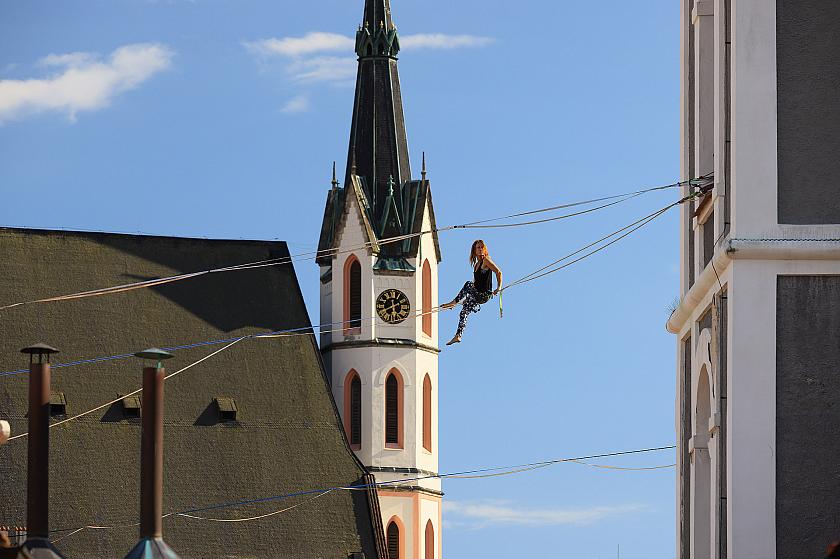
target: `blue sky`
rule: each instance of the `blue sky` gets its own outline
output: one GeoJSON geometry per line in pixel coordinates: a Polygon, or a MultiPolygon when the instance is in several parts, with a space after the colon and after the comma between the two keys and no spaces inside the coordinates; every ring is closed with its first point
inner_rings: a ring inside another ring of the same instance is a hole
{"type": "MultiPolygon", "coordinates": [[[[82,2],[6,2],[0,12],[0,225],[91,229],[224,238],[284,239],[295,253],[315,247],[333,159],[343,169],[352,107],[353,57],[349,40],[361,18],[362,0],[308,2],[91,0],[82,2]]],[[[414,173],[425,149],[440,226],[671,182],[678,178],[678,4],[672,1],[602,2],[392,0],[393,14],[403,39],[400,69],[414,173]]],[[[671,444],[674,440],[674,340],[664,329],[668,305],[678,292],[677,214],[673,211],[640,232],[577,266],[506,293],[504,320],[490,307],[472,319],[463,344],[441,354],[441,472],[671,444]]],[[[623,559],[666,559],[674,556],[674,471],[616,472],[567,464],[513,477],[447,481],[444,546],[446,558],[509,557],[613,558],[619,544],[623,559]]],[[[483,234],[496,261],[511,280],[676,199],[670,190],[571,221],[483,234]]],[[[470,272],[465,258],[473,236],[458,231],[442,233],[441,289],[452,294],[470,272]]],[[[313,262],[295,265],[312,316],[317,316],[317,268],[313,262]]],[[[673,463],[672,452],[606,462],[630,467],[673,463]]],[[[442,338],[455,328],[455,312],[442,315],[442,338]]]]}

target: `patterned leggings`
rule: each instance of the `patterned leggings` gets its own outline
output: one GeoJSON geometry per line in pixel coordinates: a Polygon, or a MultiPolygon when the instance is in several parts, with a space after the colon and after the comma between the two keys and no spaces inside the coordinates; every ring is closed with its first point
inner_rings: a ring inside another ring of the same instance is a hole
{"type": "Polygon", "coordinates": [[[460,338],[465,328],[469,314],[476,313],[480,310],[480,305],[487,302],[492,296],[492,292],[478,292],[475,287],[473,281],[467,281],[457,295],[455,299],[455,303],[463,301],[462,309],[461,309],[456,336],[460,338]]]}

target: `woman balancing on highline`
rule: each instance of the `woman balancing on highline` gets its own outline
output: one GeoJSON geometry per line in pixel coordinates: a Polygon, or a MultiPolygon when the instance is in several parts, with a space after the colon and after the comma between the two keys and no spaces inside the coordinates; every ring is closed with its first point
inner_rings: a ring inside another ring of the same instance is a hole
{"type": "Polygon", "coordinates": [[[488,250],[483,240],[476,240],[472,245],[469,259],[474,271],[474,279],[465,283],[462,289],[452,301],[441,306],[444,309],[451,309],[462,301],[462,306],[457,330],[454,336],[446,345],[451,345],[460,342],[469,314],[476,313],[480,310],[480,305],[485,303],[492,297],[499,293],[502,285],[502,272],[489,256],[488,250]],[[497,282],[497,288],[493,290],[491,273],[495,274],[497,282]]]}

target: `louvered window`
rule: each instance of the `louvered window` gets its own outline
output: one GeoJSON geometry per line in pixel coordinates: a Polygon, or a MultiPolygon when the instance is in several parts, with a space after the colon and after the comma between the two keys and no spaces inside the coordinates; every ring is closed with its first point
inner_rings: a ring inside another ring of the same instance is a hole
{"type": "Polygon", "coordinates": [[[435,548],[434,529],[431,520],[429,520],[426,525],[425,532],[425,559],[435,559],[435,548]]]}
{"type": "Polygon", "coordinates": [[[386,379],[385,394],[385,398],[386,446],[398,447],[400,443],[399,430],[399,396],[399,382],[395,374],[391,372],[386,379]]]}
{"type": "Polygon", "coordinates": [[[423,383],[422,406],[422,436],[423,448],[431,453],[432,449],[432,385],[428,373],[424,379],[423,383]]]}
{"type": "Polygon", "coordinates": [[[361,299],[361,285],[362,281],[361,274],[361,266],[358,260],[354,260],[350,266],[349,275],[349,328],[361,328],[362,306],[361,299]]]}
{"type": "Polygon", "coordinates": [[[428,336],[432,337],[432,278],[431,269],[428,260],[425,260],[422,269],[422,331],[428,336]]]}
{"type": "Polygon", "coordinates": [[[387,533],[387,541],[388,555],[389,559],[403,559],[400,555],[400,531],[396,522],[392,521],[388,524],[387,533]]]}
{"type": "Polygon", "coordinates": [[[350,443],[354,446],[361,446],[361,430],[362,426],[361,413],[362,409],[361,396],[361,382],[357,374],[352,380],[350,386],[350,443]]]}

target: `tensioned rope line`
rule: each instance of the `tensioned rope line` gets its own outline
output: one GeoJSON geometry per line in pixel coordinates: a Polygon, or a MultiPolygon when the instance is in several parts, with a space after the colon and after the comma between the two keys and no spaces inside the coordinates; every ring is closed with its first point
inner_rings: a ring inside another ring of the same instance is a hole
{"type": "MultiPolygon", "coordinates": [[[[169,513],[162,516],[163,519],[173,516],[177,516],[195,520],[223,523],[236,523],[254,521],[278,515],[292,510],[302,506],[320,498],[334,491],[334,488],[318,494],[311,498],[291,506],[278,510],[264,514],[244,518],[228,519],[223,519],[203,517],[193,515],[185,513],[169,513]]],[[[122,528],[139,526],[139,522],[125,524],[119,524],[111,526],[95,525],[87,525],[74,530],[52,541],[51,543],[56,543],[72,536],[86,529],[101,530],[119,529],[122,528]]],[[[55,530],[50,532],[56,533],[63,530],[55,530]]]]}
{"type": "MultiPolygon", "coordinates": [[[[96,407],[57,422],[53,423],[48,426],[50,429],[90,414],[121,401],[127,397],[135,395],[143,391],[141,388],[96,407]]],[[[238,338],[219,349],[176,371],[165,376],[164,381],[179,374],[224,351],[239,342],[250,336],[238,338]]],[[[7,442],[28,436],[28,431],[9,438],[7,442]]]]}
{"type": "MultiPolygon", "coordinates": [[[[482,468],[439,474],[432,474],[397,480],[367,484],[358,484],[306,490],[274,496],[239,500],[167,513],[162,518],[177,516],[214,522],[244,522],[256,520],[283,513],[308,503],[331,492],[345,490],[363,490],[373,487],[398,487],[405,484],[430,479],[473,479],[497,477],[501,475],[511,475],[543,468],[563,463],[575,463],[596,466],[582,461],[640,454],[676,449],[675,445],[604,453],[570,458],[561,458],[511,466],[482,468]],[[283,509],[260,515],[243,518],[229,519],[208,518],[196,516],[195,513],[264,503],[315,494],[313,498],[283,509]]],[[[138,523],[109,526],[87,526],[75,529],[54,529],[51,533],[69,532],[64,538],[86,529],[104,529],[136,526],[138,523]]],[[[643,468],[604,467],[609,469],[636,470],[650,470],[663,469],[674,465],[643,468]]]]}
{"type": "Polygon", "coordinates": [[[8,304],[0,307],[0,311],[31,304],[63,301],[118,293],[161,285],[214,273],[245,270],[263,267],[288,264],[304,258],[318,257],[322,255],[334,255],[353,251],[372,246],[394,243],[433,233],[459,229],[491,227],[483,224],[488,222],[514,218],[520,216],[547,212],[569,207],[584,205],[615,198],[622,198],[617,201],[589,210],[532,222],[495,225],[492,227],[515,227],[568,218],[611,206],[631,199],[645,193],[692,184],[706,177],[699,178],[627,193],[538,209],[459,225],[453,225],[367,242],[355,247],[350,247],[342,251],[336,251],[331,249],[294,254],[286,257],[264,260],[154,279],[45,298],[8,304]]]}
{"type": "Polygon", "coordinates": [[[592,199],[586,201],[571,203],[540,209],[511,214],[504,216],[476,221],[464,224],[470,226],[479,225],[487,223],[531,215],[544,212],[567,208],[620,198],[627,197],[628,199],[645,193],[668,189],[688,185],[692,185],[700,181],[707,180],[706,175],[693,179],[631,192],[610,196],[592,199]]]}
{"type": "Polygon", "coordinates": [[[556,272],[568,267],[612,245],[658,218],[672,208],[691,200],[707,192],[711,187],[705,186],[700,188],[695,192],[688,195],[608,235],[535,271],[528,274],[503,287],[500,292],[513,287],[527,283],[556,272]],[[615,237],[607,243],[565,264],[557,265],[572,257],[613,237],[615,237]],[[624,232],[617,237],[614,236],[624,232]]]}
{"type": "Polygon", "coordinates": [[[292,506],[264,514],[244,518],[226,519],[203,517],[190,514],[184,512],[178,513],[174,513],[174,515],[195,520],[199,520],[222,523],[236,523],[253,521],[262,519],[284,513],[311,502],[339,489],[328,489],[307,500],[292,506]]]}
{"type": "MultiPolygon", "coordinates": [[[[244,505],[268,502],[281,499],[323,492],[329,489],[361,489],[371,487],[385,487],[430,479],[442,479],[481,474],[494,474],[501,471],[523,470],[537,466],[550,466],[576,460],[580,461],[631,455],[676,449],[676,445],[669,445],[626,451],[621,451],[569,458],[561,458],[511,466],[506,466],[483,468],[440,474],[431,474],[391,481],[309,490],[283,495],[236,501],[187,510],[182,512],[191,513],[202,512],[244,505]]],[[[494,477],[490,475],[485,477],[494,477]]]]}
{"type": "MultiPolygon", "coordinates": [[[[526,283],[561,270],[589,257],[615,243],[649,223],[673,207],[693,198],[702,193],[702,190],[685,197],[671,204],[574,251],[537,270],[526,275],[503,287],[501,291],[526,283]],[[550,268],[626,231],[626,233],[570,262],[550,270],[550,268]]],[[[321,335],[344,330],[350,322],[354,324],[375,320],[376,315],[348,321],[340,321],[252,335],[246,337],[268,338],[287,337],[297,335],[313,335],[312,330],[317,329],[321,335]],[[338,328],[324,329],[328,326],[338,328]]],[[[107,361],[132,357],[132,352],[108,356],[92,358],[57,364],[52,367],[57,368],[107,361]]],[[[193,348],[208,345],[213,345],[230,342],[241,338],[230,338],[219,340],[205,341],[182,345],[162,348],[168,351],[193,348]]],[[[437,306],[428,311],[415,311],[415,318],[440,311],[441,307],[437,306]]],[[[29,369],[20,369],[0,373],[0,377],[27,373],[29,369]]]]}
{"type": "Polygon", "coordinates": [[[582,461],[572,460],[570,462],[595,468],[612,470],[623,471],[648,471],[672,468],[676,466],[676,463],[647,467],[624,467],[589,463],[582,461]]]}
{"type": "MultiPolygon", "coordinates": [[[[199,516],[183,512],[176,512],[165,514],[161,518],[176,516],[195,520],[222,523],[238,523],[255,521],[285,513],[309,503],[337,490],[347,490],[351,491],[366,490],[368,486],[347,486],[349,487],[333,488],[315,493],[314,497],[288,507],[262,514],[247,517],[231,518],[216,518],[199,516]]],[[[495,473],[471,475],[448,475],[447,479],[475,479],[497,477],[521,473],[549,467],[550,463],[533,466],[495,473]]],[[[648,467],[624,467],[608,465],[594,464],[571,458],[568,462],[591,467],[619,471],[648,471],[665,469],[674,467],[676,463],[672,464],[648,467]]],[[[140,524],[136,522],[128,524],[120,524],[112,526],[89,525],[73,530],[68,534],[56,539],[52,543],[68,538],[86,529],[116,529],[128,527],[135,527],[140,524]]],[[[378,487],[394,482],[383,482],[374,484],[378,487]]],[[[68,530],[53,530],[54,533],[68,530]]],[[[398,480],[402,483],[407,480],[398,480]]],[[[285,497],[289,498],[294,495],[285,497]]]]}

